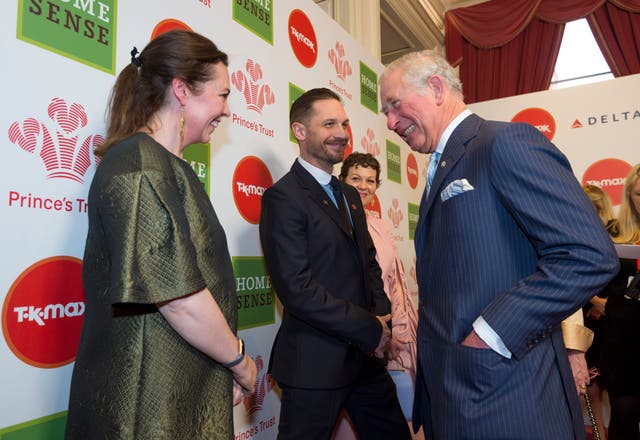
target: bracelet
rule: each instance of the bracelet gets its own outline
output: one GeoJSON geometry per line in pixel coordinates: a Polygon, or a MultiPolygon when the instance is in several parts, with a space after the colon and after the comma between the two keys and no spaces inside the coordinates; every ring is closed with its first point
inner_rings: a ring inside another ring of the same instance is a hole
{"type": "Polygon", "coordinates": [[[229,362],[225,363],[221,363],[222,366],[226,368],[231,368],[235,366],[241,362],[244,358],[245,354],[245,350],[244,343],[242,339],[238,338],[238,353],[237,357],[233,360],[229,362]]]}

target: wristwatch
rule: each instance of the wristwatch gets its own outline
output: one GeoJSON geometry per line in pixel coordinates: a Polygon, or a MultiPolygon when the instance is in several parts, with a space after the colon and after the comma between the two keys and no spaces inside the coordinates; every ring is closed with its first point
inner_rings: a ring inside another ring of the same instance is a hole
{"type": "Polygon", "coordinates": [[[222,363],[221,365],[226,368],[231,368],[235,366],[240,363],[243,359],[245,355],[245,348],[243,340],[240,338],[238,338],[238,354],[236,358],[235,359],[231,361],[226,363],[222,363]]]}

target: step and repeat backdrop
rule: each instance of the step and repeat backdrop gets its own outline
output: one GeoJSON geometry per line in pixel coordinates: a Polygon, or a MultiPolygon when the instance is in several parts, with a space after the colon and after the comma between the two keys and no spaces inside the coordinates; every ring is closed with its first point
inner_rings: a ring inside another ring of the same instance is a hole
{"type": "MultiPolygon", "coordinates": [[[[0,346],[0,440],[63,439],[70,378],[84,312],[84,292],[81,280],[81,265],[87,226],[87,192],[97,164],[91,150],[104,139],[106,101],[116,75],[130,60],[132,46],[142,49],[154,36],[172,29],[190,29],[205,35],[230,55],[231,115],[215,132],[210,144],[191,145],[184,154],[207,190],[227,235],[236,278],[240,332],[259,369],[257,392],[234,409],[237,440],[276,438],[280,397],[266,373],[272,341],[280,321],[280,310],[264,264],[258,234],[261,194],[288,170],[299,151],[288,128],[288,107],[305,89],[327,86],[341,96],[351,121],[351,141],[347,151],[370,152],[382,164],[382,185],[372,206],[391,226],[414,298],[417,294],[413,237],[428,156],[413,153],[397,136],[386,129],[385,118],[379,113],[377,78],[384,68],[311,0],[129,0],[20,0],[3,2],[0,11],[6,100],[0,113],[0,295],[2,330],[0,346]]],[[[603,186],[618,204],[623,180],[631,165],[640,160],[637,145],[640,123],[640,77],[634,76],[596,85],[475,104],[472,110],[487,118],[530,122],[553,140],[568,156],[579,180],[603,186]]]]}
{"type": "Polygon", "coordinates": [[[632,166],[640,162],[640,75],[632,75],[612,80],[576,87],[540,92],[469,105],[472,111],[487,119],[524,122],[531,123],[564,152],[571,164],[575,175],[583,185],[590,184],[603,188],[610,196],[615,209],[621,204],[624,181],[632,166]]]}
{"type": "Polygon", "coordinates": [[[266,373],[273,338],[280,320],[280,311],[263,260],[258,234],[261,194],[288,170],[299,152],[288,128],[289,103],[309,88],[328,87],[340,95],[351,121],[350,151],[370,152],[381,162],[383,184],[372,208],[390,223],[415,295],[413,236],[427,157],[412,153],[397,136],[387,130],[384,117],[379,113],[377,79],[383,67],[311,0],[20,0],[2,2],[0,16],[6,97],[0,116],[0,243],[0,296],[2,328],[0,343],[0,439],[63,439],[70,378],[84,312],[84,292],[81,280],[81,264],[87,228],[87,192],[97,164],[91,150],[104,139],[106,102],[117,73],[130,61],[130,52],[135,45],[140,51],[154,36],[172,29],[190,29],[209,37],[230,56],[231,116],[219,126],[209,144],[188,147],[185,157],[205,186],[228,237],[236,279],[240,332],[259,369],[257,393],[234,409],[237,439],[275,439],[279,412],[279,398],[266,373]]]}

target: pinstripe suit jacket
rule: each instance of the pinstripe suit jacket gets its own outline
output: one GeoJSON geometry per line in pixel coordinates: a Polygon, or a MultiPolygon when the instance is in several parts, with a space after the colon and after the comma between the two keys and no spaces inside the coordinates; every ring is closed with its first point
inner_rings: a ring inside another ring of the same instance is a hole
{"type": "Polygon", "coordinates": [[[605,285],[617,271],[617,258],[608,235],[573,174],[566,157],[537,130],[529,125],[487,121],[471,114],[455,129],[447,143],[429,195],[422,200],[415,240],[420,301],[418,339],[419,372],[414,409],[414,425],[423,422],[428,439],[571,439],[585,437],[582,417],[560,329],[561,321],[585,303],[605,285]],[[513,355],[510,360],[492,351],[461,346],[460,342],[470,333],[474,321],[480,314],[501,338],[513,355]],[[475,188],[443,201],[440,193],[456,179],[466,179],[475,188]]]}

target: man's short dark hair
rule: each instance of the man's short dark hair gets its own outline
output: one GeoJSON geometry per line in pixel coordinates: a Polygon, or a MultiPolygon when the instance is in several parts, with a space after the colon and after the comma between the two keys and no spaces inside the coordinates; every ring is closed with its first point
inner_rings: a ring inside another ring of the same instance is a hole
{"type": "Polygon", "coordinates": [[[311,115],[311,110],[314,103],[320,100],[337,100],[338,102],[342,102],[340,97],[334,92],[326,88],[315,88],[309,90],[296,99],[291,106],[289,115],[290,123],[296,122],[305,123],[311,115]]]}

